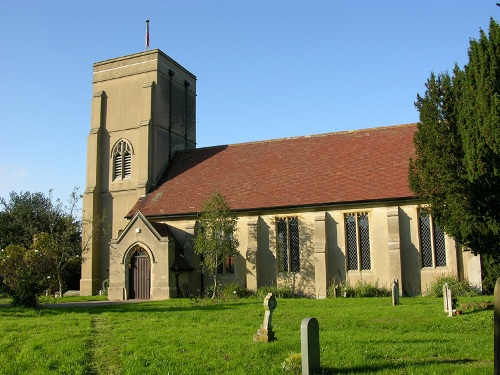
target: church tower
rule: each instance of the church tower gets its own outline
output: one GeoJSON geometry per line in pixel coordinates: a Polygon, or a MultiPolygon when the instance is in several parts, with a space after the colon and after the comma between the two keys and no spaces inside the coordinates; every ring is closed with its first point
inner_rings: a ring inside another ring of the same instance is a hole
{"type": "Polygon", "coordinates": [[[125,216],[140,197],[146,194],[158,181],[176,151],[196,148],[196,77],[160,50],[152,50],[96,63],[93,70],[93,90],[91,114],[91,128],[88,138],[86,187],[83,197],[83,257],[80,295],[94,295],[102,288],[102,284],[109,276],[110,241],[118,236],[127,223],[125,216]]]}

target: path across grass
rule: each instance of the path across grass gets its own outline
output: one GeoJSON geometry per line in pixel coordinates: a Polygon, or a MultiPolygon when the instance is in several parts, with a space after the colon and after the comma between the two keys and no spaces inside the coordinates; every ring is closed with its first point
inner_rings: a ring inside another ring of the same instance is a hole
{"type": "MultiPolygon", "coordinates": [[[[262,322],[264,310],[261,301],[256,299],[238,299],[215,303],[210,300],[198,300],[178,299],[166,301],[113,305],[92,304],[86,307],[43,307],[37,310],[15,308],[5,305],[0,307],[0,374],[198,374],[285,374],[284,367],[289,368],[288,360],[296,358],[293,354],[300,353],[300,323],[305,317],[316,317],[320,326],[321,365],[323,374],[488,374],[493,372],[493,310],[469,312],[450,318],[444,313],[442,298],[421,298],[403,298],[400,306],[392,306],[390,298],[329,299],[325,300],[297,299],[279,299],[273,318],[273,325],[278,340],[271,343],[254,343],[252,339],[262,322]]],[[[484,301],[489,297],[461,298],[459,302],[484,301]]]]}

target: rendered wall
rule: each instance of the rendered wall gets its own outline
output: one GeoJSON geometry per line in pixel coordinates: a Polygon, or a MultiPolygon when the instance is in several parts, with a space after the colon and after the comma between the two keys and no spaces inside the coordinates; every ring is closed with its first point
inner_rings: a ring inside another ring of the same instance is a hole
{"type": "MultiPolygon", "coordinates": [[[[421,268],[417,204],[397,205],[378,205],[361,205],[355,208],[350,206],[318,211],[309,210],[276,212],[276,214],[240,215],[238,223],[239,254],[235,261],[235,274],[221,277],[222,283],[236,283],[249,289],[254,290],[262,286],[290,286],[295,293],[324,299],[328,288],[332,285],[348,282],[352,286],[360,282],[377,283],[381,287],[390,288],[394,279],[398,279],[401,293],[412,296],[425,292],[427,287],[438,277],[444,275],[461,275],[480,286],[480,259],[469,253],[458,253],[453,239],[446,238],[447,267],[421,268]],[[369,222],[371,270],[347,270],[344,215],[351,212],[368,212],[369,222]],[[279,273],[276,250],[276,218],[282,216],[299,216],[300,250],[300,272],[293,274],[279,273]]],[[[167,221],[168,224],[178,229],[177,234],[181,234],[186,221],[180,225],[175,221],[167,221]]],[[[212,281],[210,277],[205,277],[204,286],[210,285],[212,281]]]]}
{"type": "Polygon", "coordinates": [[[124,218],[139,198],[146,193],[156,183],[176,150],[196,147],[196,77],[159,50],[153,50],[101,62],[94,64],[91,127],[88,140],[87,173],[87,184],[83,199],[83,221],[94,222],[105,221],[97,231],[90,225],[83,226],[83,244],[89,244],[84,256],[80,289],[82,295],[96,294],[101,287],[103,280],[108,279],[111,255],[109,244],[129,222],[124,218]],[[132,146],[132,172],[130,178],[113,181],[113,148],[122,138],[132,146]]]}

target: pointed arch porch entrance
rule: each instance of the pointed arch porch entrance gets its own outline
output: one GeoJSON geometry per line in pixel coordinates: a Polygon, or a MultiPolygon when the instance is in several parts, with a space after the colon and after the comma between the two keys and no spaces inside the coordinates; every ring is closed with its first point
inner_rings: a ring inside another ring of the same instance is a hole
{"type": "Polygon", "coordinates": [[[145,249],[139,246],[136,246],[130,256],[129,281],[129,299],[150,299],[150,291],[151,285],[150,281],[151,277],[151,262],[148,254],[145,249]]]}

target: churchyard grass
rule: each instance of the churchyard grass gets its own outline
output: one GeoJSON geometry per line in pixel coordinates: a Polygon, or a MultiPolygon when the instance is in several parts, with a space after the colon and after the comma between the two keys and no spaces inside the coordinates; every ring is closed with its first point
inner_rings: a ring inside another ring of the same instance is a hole
{"type": "MultiPolygon", "coordinates": [[[[278,299],[278,305],[273,315],[273,325],[277,340],[270,343],[254,343],[253,338],[263,320],[264,312],[262,301],[252,298],[221,301],[180,299],[165,301],[77,307],[47,305],[35,310],[0,306],[0,374],[202,374],[284,374],[283,363],[301,350],[300,327],[302,319],[313,316],[318,320],[320,328],[321,367],[324,374],[354,374],[359,373],[384,374],[484,374],[493,372],[493,310],[478,310],[453,317],[445,316],[441,297],[401,298],[401,305],[392,306],[391,298],[342,298],[322,300],[302,299],[278,299]]],[[[492,301],[492,297],[460,297],[460,303],[492,301]]]]}

